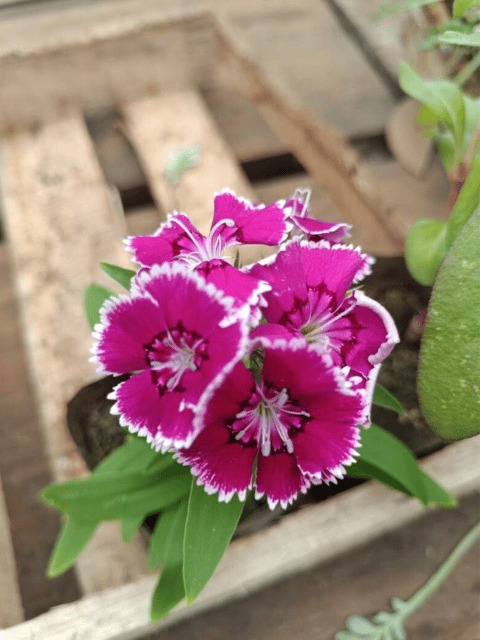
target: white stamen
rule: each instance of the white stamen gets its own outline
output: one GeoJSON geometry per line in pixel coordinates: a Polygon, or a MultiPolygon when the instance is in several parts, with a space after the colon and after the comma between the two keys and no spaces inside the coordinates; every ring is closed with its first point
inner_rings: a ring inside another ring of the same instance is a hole
{"type": "Polygon", "coordinates": [[[297,188],[294,193],[292,197],[294,200],[294,214],[304,218],[307,214],[310,201],[311,193],[311,188],[297,188]],[[297,205],[299,200],[302,204],[302,209],[299,213],[297,210],[297,205]],[[305,200],[302,199],[305,198],[305,200]]]}

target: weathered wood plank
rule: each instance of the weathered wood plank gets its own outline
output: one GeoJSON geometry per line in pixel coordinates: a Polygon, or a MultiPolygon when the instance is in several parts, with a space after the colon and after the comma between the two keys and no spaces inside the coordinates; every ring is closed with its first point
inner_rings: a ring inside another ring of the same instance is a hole
{"type": "MultiPolygon", "coordinates": [[[[170,7],[170,16],[159,9],[127,19],[118,19],[110,24],[101,21],[99,27],[74,29],[71,34],[66,24],[63,34],[57,33],[41,47],[34,37],[30,43],[22,39],[23,47],[10,43],[10,47],[5,46],[3,35],[0,39],[0,71],[2,78],[0,89],[0,129],[9,131],[55,117],[59,108],[65,111],[72,107],[95,110],[123,100],[129,100],[152,94],[165,86],[184,88],[198,82],[206,83],[211,69],[211,20],[207,13],[177,12],[170,7]]],[[[23,22],[7,21],[1,25],[7,34],[16,25],[19,31],[23,22]]],[[[37,16],[36,32],[40,34],[43,15],[37,16]]],[[[61,16],[56,19],[62,24],[61,16]]]]}
{"type": "Polygon", "coordinates": [[[240,4],[227,10],[233,28],[245,42],[252,46],[256,55],[251,55],[267,74],[270,70],[280,77],[291,90],[311,112],[349,136],[363,136],[376,134],[383,130],[394,101],[387,87],[371,67],[355,44],[341,28],[325,0],[318,0],[315,7],[296,3],[282,3],[277,9],[248,11],[240,4]]]}
{"type": "MultiPolygon", "coordinates": [[[[95,377],[94,367],[88,361],[91,338],[83,309],[83,290],[93,279],[107,284],[108,279],[101,272],[97,262],[101,259],[127,266],[129,262],[120,240],[126,235],[125,221],[112,206],[110,193],[104,182],[84,123],[80,116],[74,114],[32,131],[25,131],[1,141],[2,170],[2,207],[16,272],[16,284],[24,330],[27,356],[38,405],[43,436],[54,479],[58,481],[86,474],[86,469],[68,432],[65,419],[66,403],[79,389],[95,377]]],[[[118,533],[118,523],[107,523],[100,527],[90,546],[90,552],[85,554],[78,565],[80,582],[87,593],[120,584],[143,573],[145,568],[145,553],[139,540],[129,549],[122,547],[118,533]]]]}
{"type": "MultiPolygon", "coordinates": [[[[413,177],[394,160],[376,160],[368,163],[369,169],[375,180],[379,194],[393,212],[390,223],[397,231],[400,238],[404,241],[412,225],[420,218],[448,219],[448,201],[450,186],[440,161],[435,158],[421,180],[413,177]]],[[[254,185],[259,201],[266,202],[286,197],[297,187],[308,187],[312,188],[311,203],[312,214],[319,219],[330,221],[346,221],[346,216],[336,206],[326,190],[307,176],[298,176],[274,180],[254,185]]],[[[378,247],[377,239],[371,236],[368,228],[363,224],[354,221],[349,241],[362,247],[365,251],[375,254],[378,247]]]]}
{"type": "Polygon", "coordinates": [[[24,614],[19,589],[16,566],[10,531],[10,527],[8,514],[6,506],[0,476],[0,586],[0,629],[12,626],[18,624],[24,620],[24,614]]]}
{"type": "Polygon", "coordinates": [[[350,24],[350,28],[356,36],[360,38],[365,53],[375,62],[386,70],[394,82],[398,77],[399,65],[403,57],[402,35],[406,19],[406,14],[374,20],[373,15],[379,8],[389,4],[398,4],[397,0],[331,0],[332,4],[340,10],[345,20],[350,24]]]}
{"type": "Polygon", "coordinates": [[[260,73],[250,54],[254,57],[254,52],[247,53],[248,47],[233,34],[227,21],[222,17],[216,32],[217,44],[225,78],[229,76],[241,92],[254,102],[260,112],[286,146],[294,153],[313,179],[325,188],[343,214],[345,220],[365,231],[365,243],[375,248],[375,255],[401,255],[402,244],[397,232],[389,223],[393,212],[379,199],[374,179],[366,166],[337,130],[331,128],[300,106],[297,99],[271,73],[267,78],[260,73]]]}
{"type": "MultiPolygon", "coordinates": [[[[149,603],[156,579],[152,577],[57,608],[46,614],[0,633],[0,640],[71,640],[80,637],[84,640],[132,640],[156,629],[163,628],[203,610],[243,596],[291,574],[308,569],[337,555],[374,539],[420,516],[426,510],[419,503],[372,481],[329,500],[285,517],[276,525],[254,536],[234,541],[229,547],[210,583],[194,604],[189,608],[181,604],[161,623],[151,624],[148,617],[149,603]]],[[[478,465],[480,453],[480,435],[453,445],[421,462],[422,467],[449,490],[460,497],[478,489],[480,479],[478,465]]]]}
{"type": "MultiPolygon", "coordinates": [[[[126,131],[143,164],[143,168],[158,207],[166,213],[181,211],[187,214],[198,229],[208,235],[213,215],[213,194],[227,186],[243,198],[254,199],[254,194],[250,184],[239,167],[232,151],[224,141],[200,95],[192,91],[167,93],[120,106],[125,118],[126,131]],[[191,144],[198,144],[200,148],[200,161],[197,167],[185,172],[177,185],[166,180],[165,172],[167,157],[171,152],[191,144]]],[[[241,252],[242,262],[246,262],[264,256],[266,251],[245,246],[241,252]]]]}

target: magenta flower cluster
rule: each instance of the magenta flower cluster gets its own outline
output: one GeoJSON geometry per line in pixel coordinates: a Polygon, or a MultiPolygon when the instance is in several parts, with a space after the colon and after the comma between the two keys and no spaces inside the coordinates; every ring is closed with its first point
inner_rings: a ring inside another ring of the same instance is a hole
{"type": "Polygon", "coordinates": [[[265,206],[253,204],[226,189],[214,196],[214,216],[209,236],[201,235],[183,212],[170,215],[153,236],[130,237],[126,244],[140,268],[132,282],[130,294],[112,298],[101,308],[101,323],[95,327],[94,359],[102,373],[132,374],[115,388],[111,396],[115,401],[112,412],[119,415],[121,424],[149,441],[158,451],[174,451],[177,461],[189,467],[208,493],[217,493],[220,501],[229,501],[235,493],[242,501],[253,487],[257,498],[265,495],[272,509],[278,502],[284,507],[313,484],[336,482],[358,455],[361,427],[368,427],[373,390],[380,364],[399,340],[395,326],[386,309],[353,287],[369,273],[374,259],[342,241],[348,233],[349,225],[320,222],[309,216],[308,192],[297,190],[290,199],[265,206]],[[227,248],[246,244],[280,245],[277,253],[255,264],[237,268],[227,248]]]}

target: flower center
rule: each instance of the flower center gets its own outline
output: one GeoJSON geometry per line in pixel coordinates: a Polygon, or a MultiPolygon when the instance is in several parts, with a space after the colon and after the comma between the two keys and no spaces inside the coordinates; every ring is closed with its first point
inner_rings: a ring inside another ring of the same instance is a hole
{"type": "Polygon", "coordinates": [[[185,371],[197,371],[201,359],[205,357],[206,342],[192,333],[176,328],[165,332],[156,337],[151,344],[146,346],[147,358],[157,385],[164,387],[168,390],[175,389],[180,383],[185,371]]]}
{"type": "Polygon", "coordinates": [[[208,236],[199,238],[195,237],[181,219],[177,218],[175,222],[184,232],[196,249],[191,252],[178,254],[177,259],[185,262],[190,266],[194,267],[209,260],[221,258],[230,260],[230,258],[224,258],[223,254],[228,244],[222,236],[222,232],[218,230],[223,226],[230,227],[235,226],[235,222],[231,219],[226,218],[218,221],[211,229],[208,236]]]}
{"type": "Polygon", "coordinates": [[[284,447],[288,453],[293,453],[293,442],[291,438],[291,432],[301,428],[305,420],[310,415],[305,411],[301,410],[290,401],[287,389],[277,390],[266,388],[263,384],[257,387],[255,395],[258,400],[253,408],[241,411],[236,417],[242,428],[235,436],[236,440],[247,442],[253,439],[260,445],[260,449],[263,456],[269,456],[272,450],[278,450],[284,447]]]}

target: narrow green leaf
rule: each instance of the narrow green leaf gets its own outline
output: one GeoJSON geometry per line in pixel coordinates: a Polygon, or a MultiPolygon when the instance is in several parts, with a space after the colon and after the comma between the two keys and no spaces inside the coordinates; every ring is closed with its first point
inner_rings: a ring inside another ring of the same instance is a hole
{"type": "Polygon", "coordinates": [[[105,272],[114,280],[120,284],[128,290],[130,290],[131,279],[136,275],[135,271],[126,269],[109,263],[103,262],[99,262],[100,266],[104,272],[105,272]]]}
{"type": "Polygon", "coordinates": [[[132,539],[135,534],[142,524],[147,514],[141,514],[139,515],[126,517],[122,519],[122,539],[125,544],[129,543],[132,539]]]}
{"type": "Polygon", "coordinates": [[[458,18],[462,17],[467,10],[473,6],[480,6],[480,0],[454,0],[453,5],[452,13],[454,18],[458,18]]]}
{"type": "Polygon", "coordinates": [[[431,428],[442,437],[448,439],[460,439],[472,436],[480,432],[479,412],[480,408],[480,253],[480,209],[477,209],[460,232],[448,253],[436,280],[429,307],[423,335],[419,361],[418,392],[422,412],[431,428]]]}
{"type": "Polygon", "coordinates": [[[434,504],[442,507],[449,508],[455,507],[459,504],[457,498],[450,493],[440,485],[430,476],[425,471],[421,470],[422,477],[427,491],[428,500],[428,504],[434,504]]]}
{"type": "MultiPolygon", "coordinates": [[[[376,467],[361,460],[359,460],[347,468],[347,472],[349,476],[367,479],[373,479],[381,482],[387,486],[407,495],[413,497],[412,492],[403,484],[384,471],[376,467]]],[[[427,494],[427,498],[424,504],[434,504],[443,507],[453,507],[457,506],[457,501],[455,497],[449,493],[419,467],[419,472],[425,486],[427,494]]]]}
{"type": "Polygon", "coordinates": [[[227,503],[219,502],[216,494],[210,495],[206,493],[203,487],[197,485],[194,478],[192,485],[189,500],[184,542],[184,563],[183,567],[185,590],[188,602],[192,603],[205,586],[213,573],[224,553],[237,525],[245,503],[239,501],[236,495],[227,503]]]}
{"type": "Polygon", "coordinates": [[[372,424],[369,429],[363,431],[362,436],[359,461],[365,462],[383,471],[402,485],[406,487],[411,494],[426,504],[427,498],[427,492],[420,469],[411,451],[394,436],[377,426],[372,424]]]}
{"type": "Polygon", "coordinates": [[[372,13],[371,18],[374,22],[375,21],[388,17],[393,17],[409,11],[411,11],[419,7],[435,4],[438,0],[405,0],[407,1],[390,4],[386,4],[382,5],[372,13]]]}
{"type": "Polygon", "coordinates": [[[67,517],[64,522],[53,551],[50,558],[46,573],[48,577],[53,578],[61,574],[67,570],[73,565],[80,554],[93,535],[98,525],[95,523],[84,522],[67,517]]]}
{"type": "Polygon", "coordinates": [[[473,32],[469,34],[456,31],[447,31],[438,36],[439,42],[444,44],[448,44],[460,46],[473,47],[480,47],[480,33],[476,32],[473,32]]]}
{"type": "Polygon", "coordinates": [[[480,206],[480,154],[476,154],[473,159],[472,165],[466,180],[460,192],[448,222],[446,240],[447,247],[450,247],[474,212],[480,206]]]}
{"type": "Polygon", "coordinates": [[[447,251],[447,243],[446,241],[448,229],[447,223],[442,221],[430,219],[421,219],[416,222],[410,230],[406,240],[405,249],[405,258],[407,266],[412,276],[422,285],[429,286],[433,284],[438,271],[447,251]]]}
{"type": "Polygon", "coordinates": [[[149,473],[160,473],[174,464],[173,455],[168,453],[163,454],[152,448],[144,438],[137,438],[126,443],[111,453],[99,463],[92,473],[93,476],[100,474],[120,471],[121,472],[142,470],[149,473]]]}
{"type": "Polygon", "coordinates": [[[386,472],[372,464],[367,463],[361,460],[358,460],[347,468],[347,472],[350,477],[352,477],[376,480],[395,490],[405,494],[413,498],[411,491],[404,485],[391,476],[386,472]]]}
{"type": "Polygon", "coordinates": [[[401,415],[405,416],[407,412],[402,405],[393,394],[384,387],[377,383],[374,391],[373,398],[373,404],[392,410],[396,412],[401,415]]]}
{"type": "Polygon", "coordinates": [[[183,542],[188,506],[188,501],[186,498],[178,504],[162,512],[159,517],[156,524],[151,538],[149,552],[149,567],[151,571],[155,570],[162,564],[168,566],[181,564],[183,560],[183,542]]]}
{"type": "Polygon", "coordinates": [[[94,283],[92,283],[86,287],[84,294],[84,306],[87,318],[88,321],[92,329],[100,320],[100,316],[99,311],[105,301],[116,294],[112,291],[104,287],[94,283]]]}
{"type": "Polygon", "coordinates": [[[157,621],[161,619],[185,597],[185,593],[183,581],[182,564],[174,566],[168,566],[164,568],[161,574],[152,598],[150,614],[152,621],[157,621]]]}
{"type": "Polygon", "coordinates": [[[138,515],[154,513],[173,504],[188,493],[190,484],[190,474],[183,474],[165,478],[161,475],[136,473],[123,478],[116,474],[106,474],[100,478],[91,477],[90,479],[69,481],[60,484],[48,486],[43,492],[41,497],[48,504],[54,508],[74,516],[75,518],[91,522],[104,520],[121,519],[138,515]]]}
{"type": "Polygon", "coordinates": [[[424,104],[443,121],[453,131],[456,148],[461,151],[464,136],[465,122],[465,106],[461,90],[454,82],[443,80],[425,80],[414,71],[404,60],[401,64],[399,80],[402,88],[407,94],[417,99],[424,104]]]}

